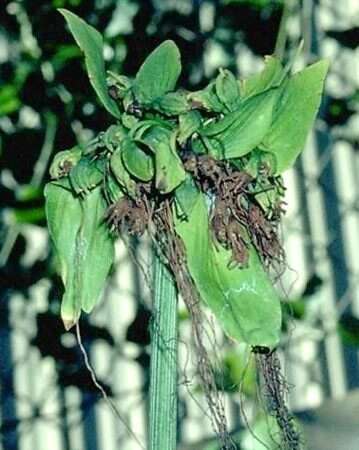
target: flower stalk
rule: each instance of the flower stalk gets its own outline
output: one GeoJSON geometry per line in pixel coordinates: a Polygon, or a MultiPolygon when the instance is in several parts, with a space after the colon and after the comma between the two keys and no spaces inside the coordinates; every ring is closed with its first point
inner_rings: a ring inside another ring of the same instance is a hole
{"type": "Polygon", "coordinates": [[[161,449],[176,450],[177,424],[177,294],[174,282],[171,275],[158,256],[154,254],[154,270],[153,274],[154,282],[153,316],[152,329],[152,342],[150,372],[150,384],[149,393],[150,401],[149,424],[149,450],[156,450],[161,449]]]}

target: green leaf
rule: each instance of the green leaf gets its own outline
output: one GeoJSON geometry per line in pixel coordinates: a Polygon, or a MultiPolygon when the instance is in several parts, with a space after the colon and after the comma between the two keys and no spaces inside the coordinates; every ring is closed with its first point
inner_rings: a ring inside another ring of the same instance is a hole
{"type": "Polygon", "coordinates": [[[65,292],[62,301],[61,312],[66,328],[71,326],[76,323],[80,315],[81,309],[81,303],[80,296],[76,290],[76,278],[74,274],[76,255],[76,239],[80,227],[82,216],[81,201],[72,194],[68,180],[66,180],[68,189],[54,182],[46,184],[44,193],[46,201],[45,206],[48,227],[55,254],[58,260],[59,266],[59,271],[65,288],[65,292]]]}
{"type": "Polygon", "coordinates": [[[150,181],[154,176],[154,167],[153,160],[152,156],[146,153],[139,147],[138,147],[134,141],[130,139],[126,139],[123,143],[122,148],[122,160],[128,172],[139,180],[146,182],[150,181]]]}
{"type": "Polygon", "coordinates": [[[176,231],[183,241],[185,246],[189,270],[202,299],[212,311],[227,334],[234,339],[255,346],[275,347],[279,342],[281,323],[281,311],[279,299],[253,247],[250,248],[249,262],[247,267],[229,269],[228,266],[231,256],[230,252],[220,247],[216,248],[211,240],[208,222],[208,212],[204,197],[200,195],[187,221],[177,218],[175,224],[176,231]]]}
{"type": "Polygon", "coordinates": [[[178,115],[187,112],[190,108],[186,95],[182,92],[171,92],[157,99],[152,103],[151,107],[165,115],[170,116],[178,115]]]}
{"type": "Polygon", "coordinates": [[[136,76],[134,84],[134,93],[139,102],[145,104],[151,104],[154,100],[175,89],[176,84],[181,71],[180,53],[177,47],[173,41],[167,40],[155,49],[146,59],[140,68],[136,76]]]}
{"type": "Polygon", "coordinates": [[[139,126],[135,132],[136,141],[147,147],[149,151],[154,154],[155,178],[155,184],[160,193],[165,194],[171,192],[184,181],[186,174],[181,160],[176,151],[175,139],[176,135],[175,131],[163,127],[150,121],[144,121],[139,126]]]}
{"type": "Polygon", "coordinates": [[[186,174],[186,177],[183,183],[178,186],[175,191],[175,196],[177,211],[179,217],[185,216],[186,219],[191,213],[197,201],[200,194],[192,178],[189,174],[186,174]]]}
{"type": "Polygon", "coordinates": [[[95,188],[103,180],[105,168],[105,159],[98,159],[94,160],[90,157],[85,156],[81,158],[79,162],[72,168],[69,174],[70,183],[76,194],[87,194],[91,190],[95,188]]]}
{"type": "Polygon", "coordinates": [[[61,307],[61,315],[67,330],[79,320],[81,310],[90,312],[97,302],[103,288],[114,258],[114,244],[106,225],[103,220],[106,207],[100,188],[95,189],[83,199],[76,197],[72,194],[68,180],[64,179],[61,183],[55,182],[48,183],[45,188],[45,206],[49,232],[59,264],[59,270],[65,289],[61,307]]]}
{"type": "Polygon", "coordinates": [[[111,152],[113,152],[122,142],[126,137],[127,135],[127,131],[122,125],[116,124],[118,125],[111,125],[104,133],[101,138],[102,144],[111,152]]]}
{"type": "Polygon", "coordinates": [[[149,120],[145,120],[140,122],[139,122],[138,126],[134,127],[131,131],[134,140],[146,146],[150,152],[155,154],[159,145],[164,142],[168,143],[175,136],[171,133],[173,132],[172,126],[163,122],[165,121],[149,120]]]}
{"type": "Polygon", "coordinates": [[[104,188],[104,195],[108,204],[112,204],[117,202],[124,196],[124,192],[120,184],[119,184],[114,176],[110,171],[106,175],[105,179],[104,188]]]}
{"type": "Polygon", "coordinates": [[[195,110],[179,115],[179,128],[177,136],[177,139],[180,145],[183,145],[192,135],[194,133],[200,129],[202,121],[201,116],[199,112],[195,110]]]}
{"type": "Polygon", "coordinates": [[[208,86],[201,90],[193,92],[188,94],[188,98],[192,103],[194,107],[199,107],[211,112],[217,112],[221,113],[225,108],[223,104],[218,97],[216,91],[215,81],[212,81],[208,86]]]}
{"type": "Polygon", "coordinates": [[[272,89],[261,94],[252,97],[242,103],[238,110],[229,113],[222,119],[217,122],[209,124],[200,130],[200,134],[208,138],[209,144],[214,150],[213,156],[217,159],[228,159],[240,157],[248,153],[260,144],[270,127],[272,120],[273,109],[277,99],[278,93],[278,89],[272,89]]]}
{"type": "Polygon", "coordinates": [[[128,172],[123,163],[122,159],[121,148],[118,148],[111,157],[110,162],[110,168],[115,178],[124,190],[130,197],[134,197],[136,193],[136,183],[130,176],[128,172]]]}
{"type": "Polygon", "coordinates": [[[215,81],[215,87],[216,93],[220,101],[221,101],[228,111],[234,111],[238,107],[240,100],[239,84],[233,73],[228,70],[224,69],[220,69],[220,72],[215,81]]]}
{"type": "Polygon", "coordinates": [[[103,56],[103,38],[99,32],[80,18],[71,12],[65,9],[59,9],[60,13],[64,16],[70,30],[79,46],[84,53],[86,66],[90,82],[104,107],[114,116],[117,118],[121,118],[121,113],[115,101],[109,96],[106,80],[105,66],[103,56]]]}
{"type": "Polygon", "coordinates": [[[82,209],[82,219],[79,231],[76,240],[76,261],[78,265],[76,269],[78,273],[77,280],[77,295],[80,295],[82,310],[89,314],[97,302],[104,286],[113,262],[114,256],[114,242],[106,224],[104,218],[107,207],[100,187],[93,191],[82,200],[80,200],[82,209]]]}
{"type": "Polygon", "coordinates": [[[172,192],[176,188],[185,180],[186,174],[181,160],[169,141],[163,141],[158,144],[155,153],[155,168],[156,176],[155,180],[156,186],[160,193],[165,194],[172,192]]]}
{"type": "Polygon", "coordinates": [[[82,151],[79,146],[75,146],[68,150],[61,151],[56,154],[51,164],[49,171],[52,179],[57,179],[67,175],[70,170],[77,164],[81,157],[82,151]]]}
{"type": "Polygon", "coordinates": [[[148,146],[150,151],[154,153],[155,151],[156,145],[160,142],[162,138],[167,140],[173,129],[173,127],[169,121],[164,120],[157,118],[153,118],[151,119],[141,120],[134,125],[130,131],[129,135],[134,141],[142,143],[148,146]]]}
{"type": "Polygon", "coordinates": [[[279,101],[274,119],[272,124],[260,146],[263,150],[273,152],[277,161],[277,174],[282,173],[293,165],[297,157],[304,147],[308,133],[312,127],[319,107],[323,90],[325,77],[328,70],[328,63],[325,59],[317,63],[310,66],[292,76],[287,82],[283,84],[283,93],[279,101]]]}
{"type": "Polygon", "coordinates": [[[264,69],[258,74],[256,74],[247,79],[242,81],[240,89],[242,98],[247,98],[261,93],[265,91],[274,87],[278,87],[282,82],[285,76],[285,71],[280,61],[276,57],[272,56],[266,56],[264,69]]]}

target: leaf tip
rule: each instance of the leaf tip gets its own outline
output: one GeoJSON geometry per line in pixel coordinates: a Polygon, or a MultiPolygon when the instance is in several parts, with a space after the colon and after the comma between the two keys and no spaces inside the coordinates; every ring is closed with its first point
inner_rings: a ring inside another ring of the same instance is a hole
{"type": "Polygon", "coordinates": [[[69,15],[73,14],[72,12],[64,8],[57,8],[57,10],[66,20],[66,16],[69,15]]]}
{"type": "Polygon", "coordinates": [[[68,331],[76,324],[78,320],[72,319],[65,319],[63,316],[62,319],[64,326],[65,330],[68,331]]]}
{"type": "Polygon", "coordinates": [[[80,313],[75,313],[75,311],[66,311],[66,310],[63,304],[62,306],[61,317],[65,330],[68,331],[78,322],[80,315],[80,313]]]}

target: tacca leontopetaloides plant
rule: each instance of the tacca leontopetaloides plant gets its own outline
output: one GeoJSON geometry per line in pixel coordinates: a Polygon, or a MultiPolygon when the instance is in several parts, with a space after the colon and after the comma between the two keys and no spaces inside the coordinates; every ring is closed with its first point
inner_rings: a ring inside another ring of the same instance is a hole
{"type": "Polygon", "coordinates": [[[151,371],[149,445],[150,450],[173,450],[176,445],[176,420],[174,403],[176,384],[176,291],[182,295],[192,319],[193,338],[198,358],[198,370],[208,402],[213,425],[223,449],[235,448],[228,432],[222,403],[217,391],[201,328],[203,304],[210,309],[227,335],[233,340],[251,345],[261,371],[268,412],[277,419],[283,448],[300,449],[299,439],[283,399],[284,385],[275,351],[280,339],[281,321],[280,300],[271,281],[271,272],[277,273],[283,265],[283,252],[278,235],[278,227],[283,210],[284,189],[281,174],[293,165],[303,147],[319,106],[328,65],[326,61],[320,61],[293,75],[273,56],[266,57],[263,72],[240,82],[230,71],[223,69],[202,91],[190,92],[176,88],[181,69],[180,52],[173,41],[165,41],[148,56],[133,79],[119,74],[105,72],[102,35],[68,10],[61,10],[77,43],[84,53],[89,79],[102,104],[113,118],[113,124],[88,144],[57,153],[50,169],[51,180],[45,189],[48,226],[64,288],[61,315],[67,329],[76,324],[82,311],[90,313],[98,301],[113,262],[115,237],[119,234],[141,235],[146,232],[151,237],[155,251],[154,321],[151,371]]]}

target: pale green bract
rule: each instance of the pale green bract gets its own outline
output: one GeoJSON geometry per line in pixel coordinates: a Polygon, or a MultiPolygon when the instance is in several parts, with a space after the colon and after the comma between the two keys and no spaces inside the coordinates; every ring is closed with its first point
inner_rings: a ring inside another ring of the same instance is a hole
{"type": "Polygon", "coordinates": [[[279,87],[283,81],[285,77],[285,71],[282,65],[278,59],[273,56],[265,56],[265,65],[263,69],[260,73],[253,75],[247,79],[242,81],[240,85],[240,93],[243,98],[248,98],[266,91],[267,90],[272,88],[279,87]]]}
{"type": "Polygon", "coordinates": [[[251,246],[248,267],[228,269],[231,253],[219,245],[215,246],[211,239],[208,222],[208,213],[204,194],[198,194],[196,203],[185,220],[179,216],[175,221],[175,229],[185,244],[188,268],[203,301],[212,311],[225,331],[231,338],[255,346],[266,346],[273,349],[278,343],[280,337],[281,319],[280,300],[253,247],[251,246]]]}
{"type": "Polygon", "coordinates": [[[59,9],[68,24],[70,30],[79,46],[85,55],[86,66],[90,82],[104,107],[115,117],[120,118],[121,116],[121,112],[116,102],[112,99],[108,93],[108,89],[106,81],[106,77],[105,66],[103,56],[103,37],[99,32],[76,15],[65,9],[59,9]]]}
{"type": "Polygon", "coordinates": [[[174,90],[181,71],[180,53],[177,47],[173,41],[167,40],[155,49],[146,59],[140,68],[136,76],[133,88],[135,96],[141,104],[150,104],[155,100],[174,90]]]}
{"type": "Polygon", "coordinates": [[[154,166],[152,156],[144,152],[141,148],[136,145],[136,143],[129,138],[124,140],[122,147],[122,159],[124,166],[130,174],[139,180],[146,182],[150,181],[154,175],[154,166]]]}
{"type": "Polygon", "coordinates": [[[169,142],[160,142],[156,150],[155,157],[155,164],[156,176],[155,183],[156,187],[161,194],[166,194],[171,192],[184,181],[186,177],[186,173],[183,167],[181,160],[178,155],[172,147],[169,142]]]}
{"type": "Polygon", "coordinates": [[[273,153],[277,160],[277,174],[280,174],[291,167],[304,147],[308,133],[313,126],[316,115],[320,104],[324,82],[329,66],[327,60],[322,60],[306,68],[290,77],[286,83],[283,83],[282,94],[278,104],[276,108],[277,112],[274,116],[273,122],[262,142],[259,148],[273,153]]]}
{"type": "Polygon", "coordinates": [[[51,182],[45,186],[46,212],[49,231],[59,266],[59,270],[65,290],[61,306],[61,315],[66,329],[71,328],[78,320],[82,310],[89,313],[96,304],[104,287],[108,275],[113,262],[114,254],[114,242],[103,219],[106,207],[100,188],[93,189],[83,200],[74,196],[67,179],[60,182],[51,182]]]}
{"type": "Polygon", "coordinates": [[[237,158],[245,155],[251,151],[260,144],[271,126],[273,110],[278,97],[278,89],[272,89],[252,97],[242,103],[237,110],[229,113],[222,119],[215,123],[212,123],[202,128],[199,133],[208,139],[209,149],[210,153],[217,159],[228,159],[237,158]]]}

